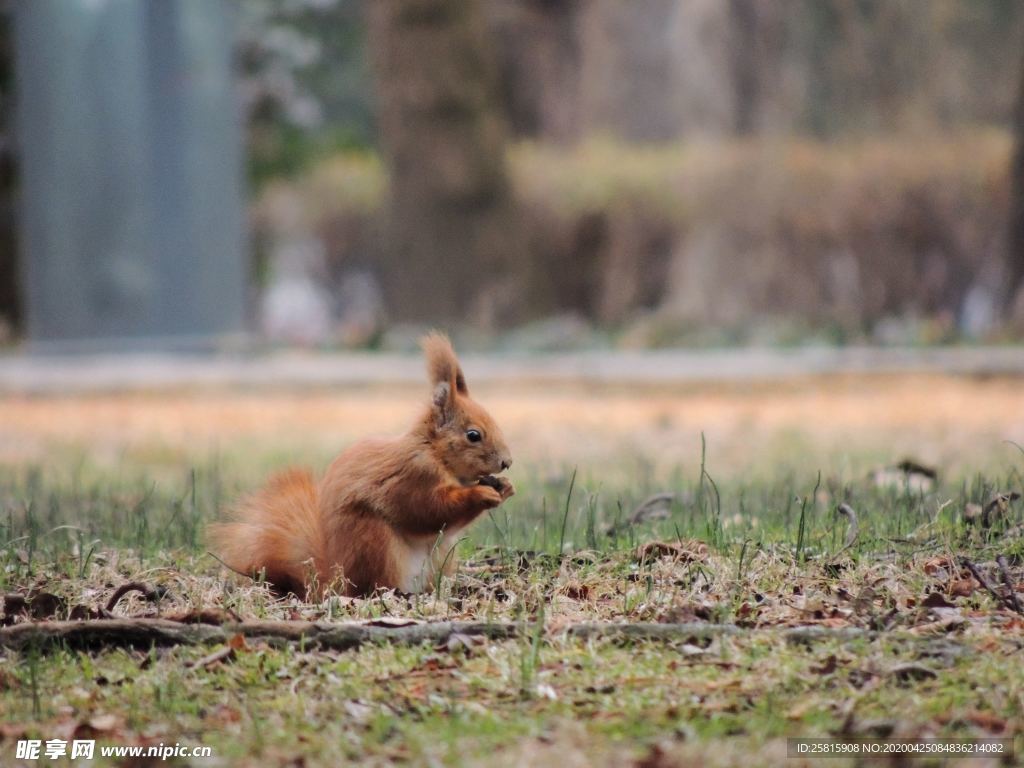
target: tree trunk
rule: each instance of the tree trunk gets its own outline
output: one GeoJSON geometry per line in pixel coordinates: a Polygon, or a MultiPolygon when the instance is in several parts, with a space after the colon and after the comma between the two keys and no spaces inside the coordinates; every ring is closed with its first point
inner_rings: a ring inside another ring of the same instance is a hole
{"type": "Polygon", "coordinates": [[[1015,147],[1011,167],[1011,196],[1009,210],[1010,220],[1007,256],[1007,291],[1005,299],[1007,311],[1013,311],[1018,294],[1024,289],[1024,66],[1022,66],[1016,108],[1014,116],[1015,147]]]}
{"type": "Polygon", "coordinates": [[[505,282],[519,254],[515,210],[506,169],[504,128],[499,107],[496,66],[479,0],[373,0],[368,13],[371,52],[376,76],[379,131],[390,183],[382,277],[389,313],[397,320],[435,322],[459,320],[472,315],[477,322],[495,322],[512,290],[505,282]]]}
{"type": "Polygon", "coordinates": [[[13,95],[13,64],[12,25],[10,21],[11,8],[0,0],[0,345],[4,342],[7,336],[20,326],[21,317],[20,286],[15,233],[15,165],[14,161],[12,113],[13,95]]]}
{"type": "Polygon", "coordinates": [[[791,105],[795,97],[787,91],[783,74],[783,57],[792,46],[791,41],[787,39],[787,5],[762,2],[758,0],[729,0],[729,31],[730,67],[734,100],[734,121],[732,128],[737,135],[744,136],[787,129],[792,124],[791,105]]]}

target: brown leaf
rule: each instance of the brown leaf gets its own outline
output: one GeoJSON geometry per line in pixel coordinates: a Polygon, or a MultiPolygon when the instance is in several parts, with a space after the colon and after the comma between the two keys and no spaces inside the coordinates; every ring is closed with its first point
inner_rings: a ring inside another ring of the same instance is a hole
{"type": "Polygon", "coordinates": [[[833,653],[832,655],[828,656],[820,666],[811,666],[810,671],[815,674],[825,675],[834,673],[838,667],[837,658],[833,653]]]}
{"type": "Polygon", "coordinates": [[[958,579],[950,582],[949,587],[949,594],[956,597],[970,597],[980,585],[972,578],[967,579],[958,579]]]}
{"type": "Polygon", "coordinates": [[[18,594],[5,594],[0,602],[3,610],[3,624],[7,625],[13,622],[16,616],[20,614],[27,613],[28,607],[28,601],[25,595],[18,594]]]}
{"type": "Polygon", "coordinates": [[[46,592],[40,592],[31,597],[30,603],[30,610],[31,614],[34,619],[47,619],[52,618],[65,611],[66,603],[64,599],[54,594],[46,592]]]}
{"type": "Polygon", "coordinates": [[[759,609],[751,605],[748,601],[744,601],[737,610],[736,614],[738,618],[746,618],[759,609]]]}
{"type": "Polygon", "coordinates": [[[218,726],[222,727],[231,724],[240,722],[242,717],[241,712],[236,708],[223,704],[218,706],[204,718],[204,721],[214,726],[218,726]]]}
{"type": "Polygon", "coordinates": [[[571,582],[563,587],[561,591],[569,598],[575,600],[587,600],[590,596],[590,589],[589,585],[584,584],[577,582],[571,582]]]}
{"type": "Polygon", "coordinates": [[[5,691],[12,690],[20,687],[21,683],[19,678],[7,669],[0,667],[0,692],[5,691]]]}
{"type": "Polygon", "coordinates": [[[936,620],[916,625],[909,630],[913,633],[920,635],[935,635],[944,634],[959,629],[965,625],[967,620],[961,615],[958,609],[944,608],[934,608],[930,611],[937,616],[936,620]]]}
{"type": "Polygon", "coordinates": [[[974,711],[964,714],[961,718],[980,728],[991,733],[1005,733],[1007,729],[1008,724],[1007,720],[991,713],[979,711],[974,711]]]}
{"type": "Polygon", "coordinates": [[[678,762],[670,757],[663,747],[657,744],[654,744],[649,747],[648,752],[637,760],[634,764],[635,768],[674,768],[678,766],[678,762]]]}
{"type": "MultiPolygon", "coordinates": [[[[436,654],[433,654],[425,658],[423,662],[413,669],[407,672],[396,675],[393,677],[406,678],[417,676],[431,676],[438,672],[456,669],[458,666],[457,662],[449,657],[443,657],[436,654]]],[[[377,678],[378,683],[391,679],[391,676],[377,678]]],[[[447,647],[444,646],[434,649],[440,651],[446,651],[447,647]]]]}
{"type": "Polygon", "coordinates": [[[46,592],[39,592],[30,595],[16,594],[8,594],[3,596],[2,602],[4,619],[1,623],[6,625],[13,623],[15,617],[19,615],[29,616],[34,619],[45,619],[52,618],[57,614],[63,612],[67,603],[59,596],[46,592]]]}
{"type": "Polygon", "coordinates": [[[950,602],[939,592],[931,592],[922,600],[921,605],[930,608],[956,608],[955,604],[950,602]]]}
{"type": "Polygon", "coordinates": [[[937,678],[937,673],[933,670],[921,664],[911,662],[895,664],[886,671],[888,675],[904,682],[920,681],[937,678]]]}
{"type": "Polygon", "coordinates": [[[876,595],[875,590],[869,585],[865,585],[857,594],[853,602],[853,609],[856,614],[860,614],[871,613],[876,595]]]}
{"type": "Polygon", "coordinates": [[[70,620],[79,620],[83,621],[90,620],[96,620],[104,618],[109,618],[102,610],[94,607],[82,604],[79,604],[72,607],[69,614],[70,620]]]}
{"type": "Polygon", "coordinates": [[[923,569],[926,574],[933,576],[942,572],[948,573],[957,571],[958,567],[950,557],[946,556],[938,556],[928,559],[923,565],[923,569]]]}

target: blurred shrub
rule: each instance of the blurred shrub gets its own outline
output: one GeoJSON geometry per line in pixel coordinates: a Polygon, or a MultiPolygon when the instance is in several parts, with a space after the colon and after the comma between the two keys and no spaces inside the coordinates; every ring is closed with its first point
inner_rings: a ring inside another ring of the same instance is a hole
{"type": "Polygon", "coordinates": [[[257,187],[270,178],[295,175],[314,160],[332,152],[368,146],[374,137],[369,69],[367,62],[362,0],[235,0],[239,36],[236,51],[240,80],[239,86],[247,119],[249,176],[257,187]]]}
{"type": "MultiPolygon", "coordinates": [[[[659,147],[626,146],[607,140],[586,141],[573,148],[521,143],[509,155],[515,190],[528,218],[529,252],[516,271],[516,321],[572,313],[602,326],[625,329],[632,343],[656,344],[695,339],[737,340],[765,337],[765,324],[776,323],[768,341],[803,335],[811,328],[827,328],[831,338],[893,337],[893,321],[903,321],[912,337],[936,340],[953,334],[967,293],[998,252],[1006,214],[1010,137],[1001,131],[987,130],[940,136],[919,136],[830,144],[807,140],[689,142],[659,147]]],[[[287,193],[308,226],[326,245],[329,272],[355,267],[374,269],[379,262],[378,220],[387,181],[372,154],[339,155],[311,170],[294,184],[269,188],[257,208],[262,226],[274,229],[274,198],[287,193]]]]}

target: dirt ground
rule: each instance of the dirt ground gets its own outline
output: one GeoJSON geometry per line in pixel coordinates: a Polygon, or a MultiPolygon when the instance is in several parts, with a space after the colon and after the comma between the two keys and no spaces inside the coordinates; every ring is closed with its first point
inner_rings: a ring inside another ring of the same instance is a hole
{"type": "MultiPolygon", "coordinates": [[[[793,462],[818,461],[858,472],[871,462],[895,461],[907,456],[957,472],[972,473],[991,460],[1018,467],[1022,455],[1009,441],[1024,445],[1024,380],[1014,377],[976,377],[920,374],[811,376],[781,382],[661,385],[590,385],[577,383],[506,385],[486,384],[473,392],[501,422],[520,466],[601,464],[631,456],[674,467],[700,461],[701,433],[706,437],[709,467],[721,474],[774,471],[793,462]]],[[[375,387],[256,389],[235,390],[219,388],[113,394],[45,395],[7,395],[0,397],[0,463],[43,463],[75,451],[97,463],[197,460],[211,454],[255,452],[276,463],[298,460],[318,462],[361,435],[401,432],[423,405],[426,394],[420,386],[393,384],[375,387]]]]}

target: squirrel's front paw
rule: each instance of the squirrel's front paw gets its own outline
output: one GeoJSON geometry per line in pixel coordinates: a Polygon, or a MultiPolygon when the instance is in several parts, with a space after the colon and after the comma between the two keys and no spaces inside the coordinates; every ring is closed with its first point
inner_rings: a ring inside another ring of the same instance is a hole
{"type": "Polygon", "coordinates": [[[495,488],[489,485],[479,484],[476,488],[477,497],[484,509],[498,506],[504,500],[500,492],[495,488]]]}
{"type": "Polygon", "coordinates": [[[498,492],[502,501],[506,500],[514,494],[515,490],[513,484],[505,477],[491,475],[487,475],[479,479],[479,485],[492,488],[498,492]]]}
{"type": "Polygon", "coordinates": [[[504,477],[496,477],[497,483],[495,488],[499,493],[503,501],[506,500],[515,494],[515,490],[511,481],[504,477]]]}

